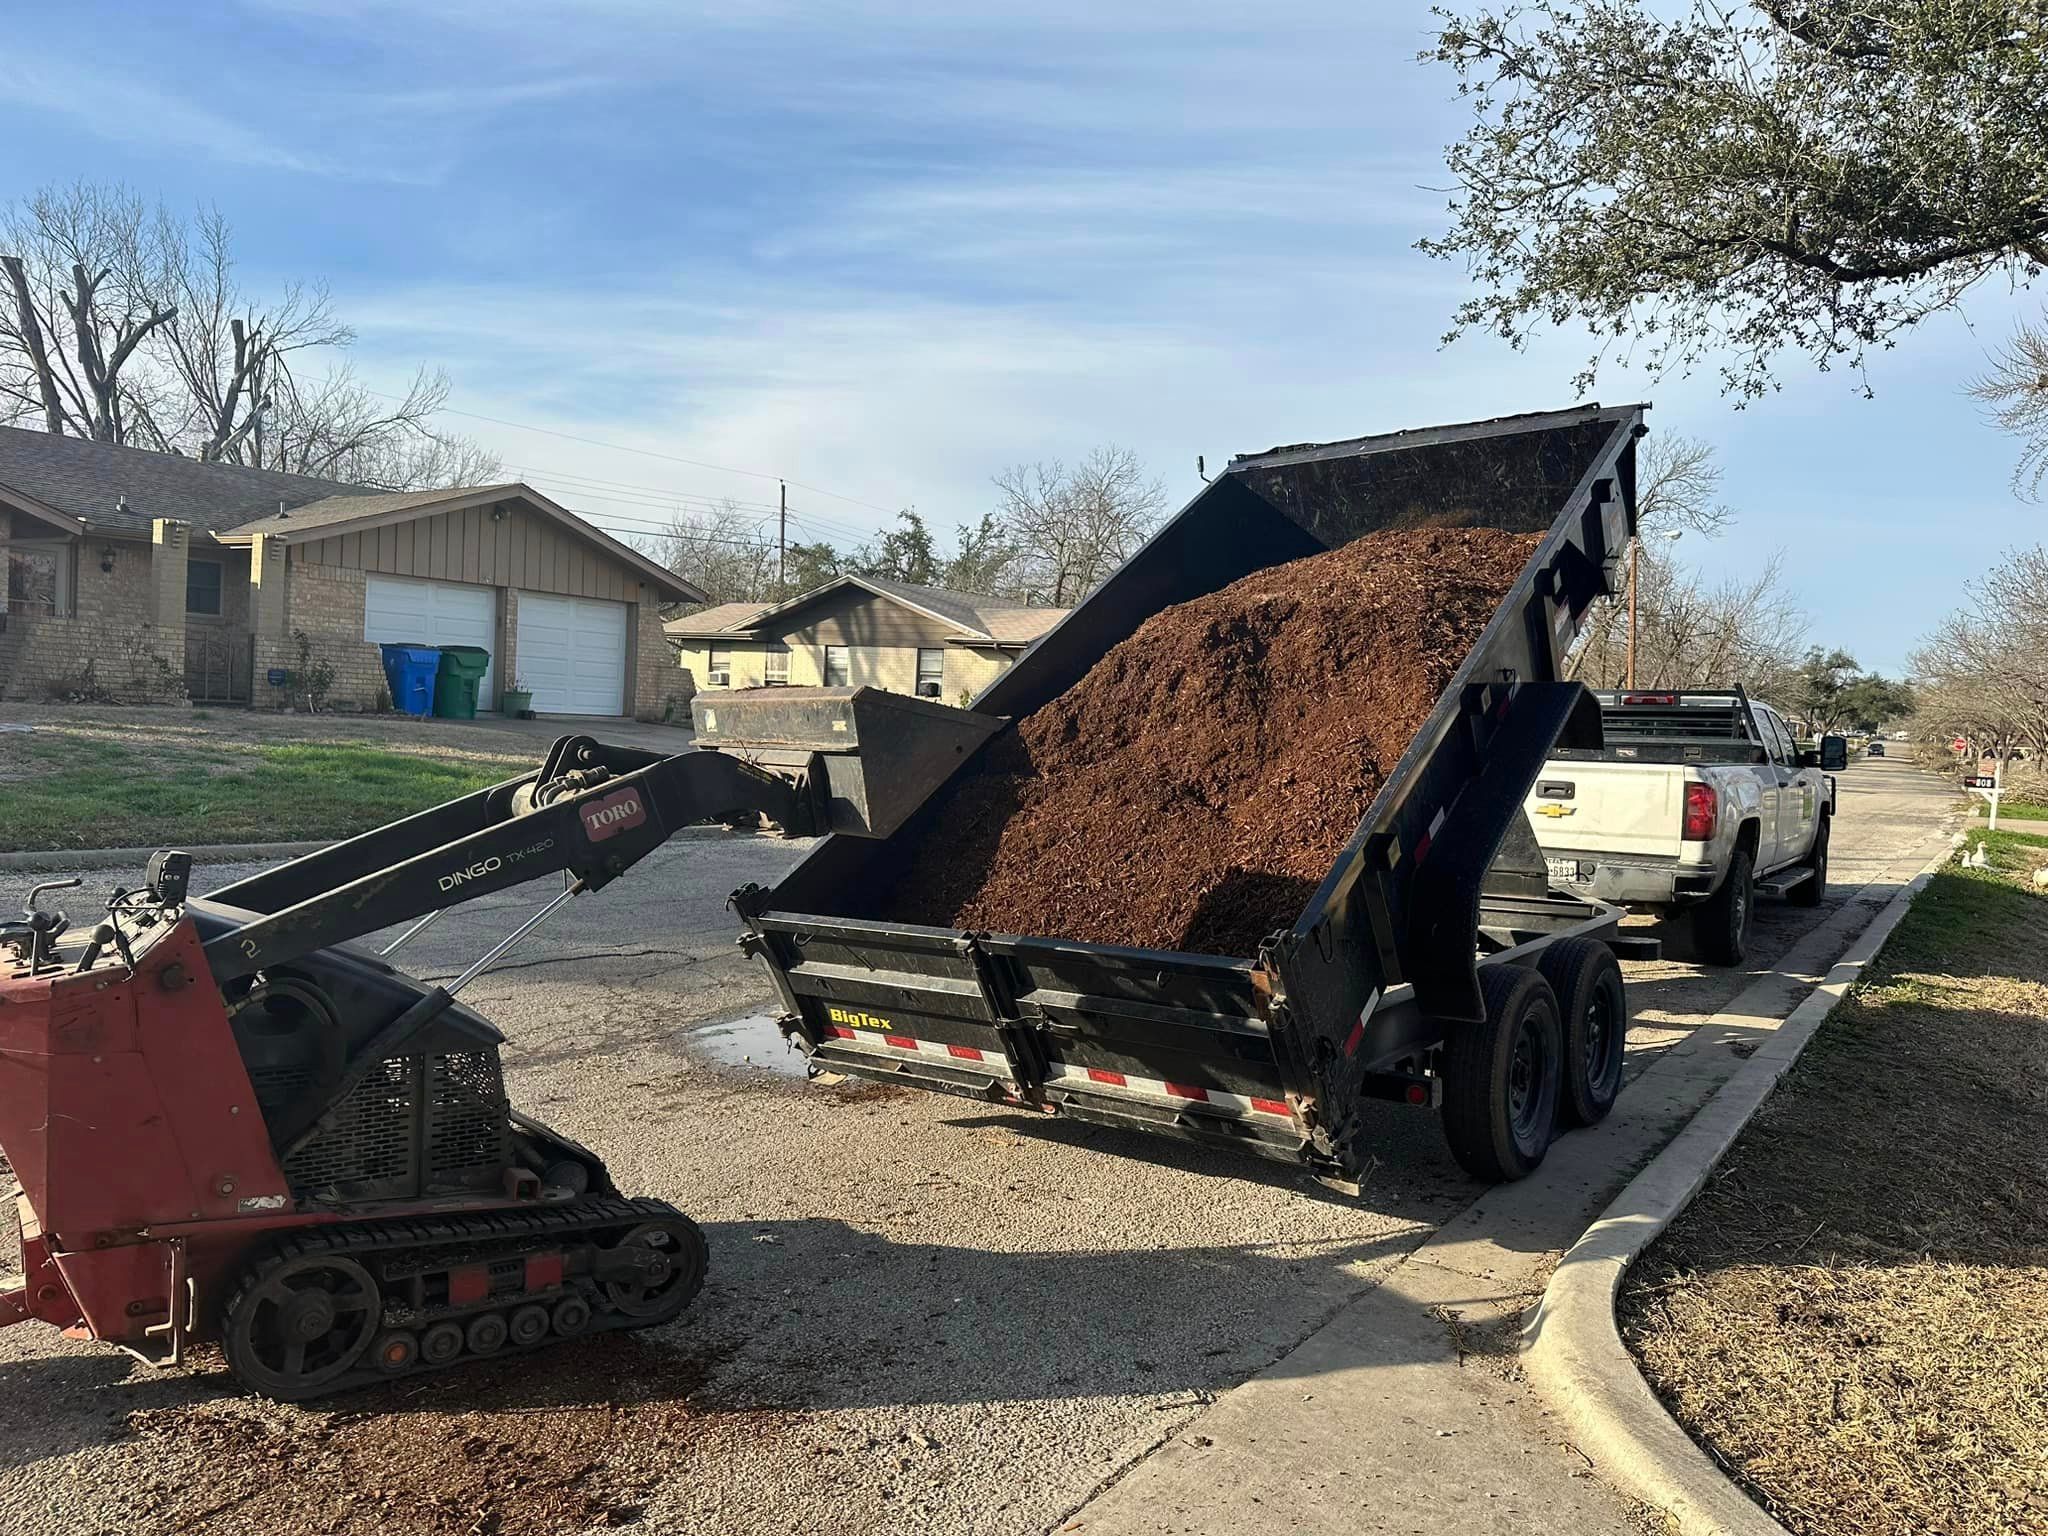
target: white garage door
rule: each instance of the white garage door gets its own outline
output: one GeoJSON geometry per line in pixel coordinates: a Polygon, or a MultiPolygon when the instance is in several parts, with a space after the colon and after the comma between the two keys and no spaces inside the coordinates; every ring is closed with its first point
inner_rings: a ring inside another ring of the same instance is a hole
{"type": "Polygon", "coordinates": [[[516,664],[520,680],[533,692],[533,709],[539,713],[618,715],[625,713],[626,637],[626,605],[616,602],[521,592],[518,597],[516,664]]]}
{"type": "MultiPolygon", "coordinates": [[[[373,575],[367,577],[364,638],[373,643],[414,643],[430,646],[459,645],[479,646],[494,653],[497,648],[495,590],[487,587],[373,575]]],[[[496,660],[495,653],[479,688],[478,708],[496,707],[496,660]]]]}

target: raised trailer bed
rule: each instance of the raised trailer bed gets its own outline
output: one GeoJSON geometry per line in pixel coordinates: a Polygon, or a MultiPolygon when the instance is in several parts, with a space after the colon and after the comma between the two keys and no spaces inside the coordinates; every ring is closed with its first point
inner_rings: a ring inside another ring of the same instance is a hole
{"type": "MultiPolygon", "coordinates": [[[[929,802],[886,840],[827,839],[775,888],[749,887],[735,895],[750,952],[764,959],[784,1006],[783,1028],[818,1067],[1294,1159],[1338,1182],[1356,1179],[1371,1155],[1368,1100],[1437,1106],[1459,1162],[1483,1179],[1519,1178],[1539,1162],[1557,1127],[1599,1119],[1618,1092],[1627,1019],[1616,952],[1655,954],[1655,942],[1619,934],[1615,909],[1551,890],[1521,803],[1555,746],[1598,747],[1600,712],[1581,684],[1563,680],[1563,660],[1596,598],[1612,594],[1635,516],[1634,454],[1644,407],[1590,407],[1242,456],[971,706],[980,714],[1018,719],[1060,695],[1152,614],[1266,568],[1396,525],[1486,526],[1545,536],[1298,919],[1246,958],[1148,950],[882,921],[872,908],[934,812],[929,802]]],[[[953,776],[975,772],[979,751],[964,757],[953,776]]]]}

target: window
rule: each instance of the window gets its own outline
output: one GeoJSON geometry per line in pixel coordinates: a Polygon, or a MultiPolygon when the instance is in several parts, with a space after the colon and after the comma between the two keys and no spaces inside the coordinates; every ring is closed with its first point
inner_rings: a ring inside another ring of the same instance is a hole
{"type": "Polygon", "coordinates": [[[708,652],[707,687],[731,687],[732,652],[728,649],[713,649],[708,652]]]}
{"type": "Polygon", "coordinates": [[[790,654],[787,646],[776,645],[765,648],[763,655],[764,686],[786,686],[789,681],[789,670],[790,654]]]}
{"type": "Polygon", "coordinates": [[[826,645],[823,649],[823,683],[829,687],[842,687],[850,685],[850,661],[848,648],[842,645],[826,645]]]}
{"type": "Polygon", "coordinates": [[[7,555],[7,613],[23,617],[57,617],[69,612],[67,596],[68,548],[12,548],[7,555]]]}
{"type": "Polygon", "coordinates": [[[222,613],[223,566],[221,562],[206,560],[188,560],[187,568],[186,613],[195,615],[218,616],[222,613]]]}
{"type": "Polygon", "coordinates": [[[940,699],[943,693],[944,651],[939,648],[918,648],[916,655],[916,696],[940,699]]]}

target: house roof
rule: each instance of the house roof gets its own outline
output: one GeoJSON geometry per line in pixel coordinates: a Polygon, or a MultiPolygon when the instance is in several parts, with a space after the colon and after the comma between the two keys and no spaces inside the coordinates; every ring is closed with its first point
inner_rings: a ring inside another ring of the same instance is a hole
{"type": "Polygon", "coordinates": [[[229,545],[251,544],[257,536],[282,539],[287,545],[498,502],[517,501],[602,549],[671,601],[701,601],[707,595],[699,588],[520,481],[492,485],[406,492],[376,492],[331,496],[294,509],[264,513],[239,524],[215,531],[216,540],[229,545]]]}
{"type": "Polygon", "coordinates": [[[203,461],[175,454],[100,443],[80,438],[19,428],[0,428],[0,500],[73,533],[97,530],[147,538],[153,518],[175,519],[229,544],[249,543],[258,532],[292,542],[474,505],[517,499],[601,548],[670,600],[702,601],[702,591],[523,483],[396,493],[307,476],[203,461]]]}
{"type": "Polygon", "coordinates": [[[1006,647],[1027,645],[1055,625],[1069,610],[1058,608],[1030,607],[1019,601],[848,573],[778,604],[726,603],[671,621],[663,627],[671,639],[764,639],[775,629],[775,621],[825,596],[852,586],[919,612],[959,631],[947,638],[956,643],[1006,647]]]}

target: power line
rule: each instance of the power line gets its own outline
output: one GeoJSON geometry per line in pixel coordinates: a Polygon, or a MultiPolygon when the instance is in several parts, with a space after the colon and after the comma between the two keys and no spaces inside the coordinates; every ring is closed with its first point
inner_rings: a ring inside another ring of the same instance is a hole
{"type": "MultiPolygon", "coordinates": [[[[559,430],[462,410],[444,405],[436,408],[435,414],[447,414],[555,437],[617,452],[631,453],[701,469],[759,479],[781,481],[805,491],[891,515],[894,509],[770,473],[737,468],[605,441],[559,430]]],[[[378,398],[400,401],[404,398],[373,390],[365,390],[378,398]]]]}
{"type": "MultiPolygon", "coordinates": [[[[619,504],[665,507],[682,503],[695,503],[715,511],[730,508],[780,514],[779,503],[758,502],[642,483],[617,481],[513,463],[506,467],[539,483],[559,483],[572,487],[576,494],[595,500],[613,500],[619,504]],[[601,495],[585,486],[642,493],[624,497],[601,495]]],[[[844,523],[807,510],[801,514],[814,531],[839,538],[865,539],[877,536],[880,530],[844,523]]],[[[791,508],[790,515],[796,517],[799,509],[791,508]]]]}

